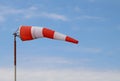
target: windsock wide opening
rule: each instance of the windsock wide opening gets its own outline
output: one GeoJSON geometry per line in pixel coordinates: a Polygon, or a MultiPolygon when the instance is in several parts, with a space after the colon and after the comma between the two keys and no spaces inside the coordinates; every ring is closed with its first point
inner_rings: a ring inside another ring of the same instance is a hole
{"type": "Polygon", "coordinates": [[[29,26],[21,26],[19,30],[19,34],[22,41],[31,40],[33,39],[31,33],[31,28],[33,27],[29,26]]]}

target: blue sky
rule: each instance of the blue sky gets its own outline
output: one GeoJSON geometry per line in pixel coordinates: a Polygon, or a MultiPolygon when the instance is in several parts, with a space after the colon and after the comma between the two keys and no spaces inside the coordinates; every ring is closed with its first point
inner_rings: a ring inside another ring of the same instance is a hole
{"type": "Polygon", "coordinates": [[[18,81],[41,81],[39,80],[48,81],[120,81],[120,36],[119,38],[120,32],[120,15],[119,17],[120,12],[119,8],[120,8],[120,0],[12,0],[14,1],[8,0],[0,0],[0,31],[1,41],[0,39],[1,44],[0,49],[1,49],[0,54],[0,76],[0,81],[13,81],[13,32],[21,25],[27,25],[45,27],[52,29],[75,38],[79,40],[79,44],[77,45],[69,43],[62,41],[47,39],[43,38],[25,42],[23,42],[17,37],[17,75],[18,81]]]}

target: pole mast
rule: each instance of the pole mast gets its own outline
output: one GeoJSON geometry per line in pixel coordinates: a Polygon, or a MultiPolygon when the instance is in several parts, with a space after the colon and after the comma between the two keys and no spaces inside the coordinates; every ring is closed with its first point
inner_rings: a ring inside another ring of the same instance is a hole
{"type": "Polygon", "coordinates": [[[14,81],[16,81],[16,58],[17,60],[16,55],[16,39],[17,33],[16,32],[12,35],[14,35],[14,81]]]}

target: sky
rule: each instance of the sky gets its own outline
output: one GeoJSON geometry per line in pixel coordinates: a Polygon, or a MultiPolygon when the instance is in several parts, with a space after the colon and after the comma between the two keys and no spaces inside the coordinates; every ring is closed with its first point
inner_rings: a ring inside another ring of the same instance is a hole
{"type": "Polygon", "coordinates": [[[14,69],[13,61],[14,57],[13,54],[14,50],[13,41],[13,33],[22,25],[37,26],[42,27],[46,27],[67,35],[79,40],[79,44],[74,44],[63,41],[54,40],[45,38],[38,39],[24,42],[19,38],[17,36],[17,81],[120,81],[120,36],[119,38],[120,32],[120,20],[119,22],[120,16],[120,0],[11,0],[0,0],[0,34],[1,38],[0,43],[1,41],[0,52],[0,81],[14,81],[14,69]]]}

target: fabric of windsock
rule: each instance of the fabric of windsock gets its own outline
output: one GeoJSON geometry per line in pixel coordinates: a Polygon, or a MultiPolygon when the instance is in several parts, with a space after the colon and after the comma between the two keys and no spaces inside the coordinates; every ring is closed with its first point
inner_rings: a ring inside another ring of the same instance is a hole
{"type": "Polygon", "coordinates": [[[61,40],[73,43],[78,44],[78,40],[75,39],[68,36],[55,31],[47,28],[42,27],[30,26],[23,26],[19,27],[19,31],[18,29],[19,35],[22,41],[26,41],[35,39],[39,38],[43,38],[43,37],[52,39],[61,40]]]}

